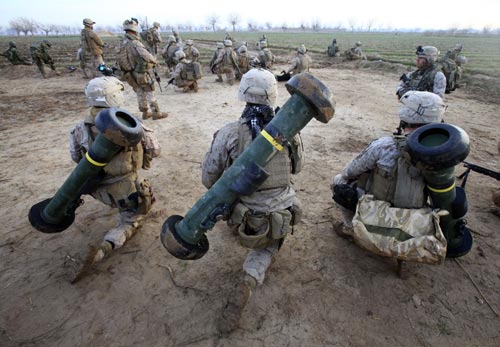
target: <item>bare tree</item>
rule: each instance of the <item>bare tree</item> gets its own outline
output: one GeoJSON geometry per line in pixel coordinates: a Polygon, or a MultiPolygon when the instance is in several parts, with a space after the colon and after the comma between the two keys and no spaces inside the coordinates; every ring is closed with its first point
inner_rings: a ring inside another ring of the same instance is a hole
{"type": "Polygon", "coordinates": [[[353,33],[355,28],[356,22],[355,18],[352,18],[352,17],[348,19],[348,24],[351,29],[351,30],[353,33]]]}
{"type": "Polygon", "coordinates": [[[312,29],[316,32],[318,32],[321,28],[321,23],[319,19],[315,19],[314,21],[313,19],[312,25],[312,29]]]}
{"type": "Polygon", "coordinates": [[[288,29],[288,25],[285,21],[285,23],[283,23],[281,27],[284,32],[288,29]]]}
{"type": "Polygon", "coordinates": [[[266,22],[265,25],[268,30],[271,30],[272,28],[272,23],[270,22],[266,22]]]}
{"type": "Polygon", "coordinates": [[[237,24],[241,21],[241,17],[236,13],[231,13],[229,16],[229,21],[232,26],[233,30],[233,32],[235,32],[235,28],[237,24]]]}
{"type": "Polygon", "coordinates": [[[307,27],[305,24],[305,23],[302,22],[300,25],[301,30],[302,30],[304,33],[307,27]]]}
{"type": "Polygon", "coordinates": [[[376,20],[374,18],[370,18],[367,23],[367,28],[369,33],[370,32],[374,25],[376,20]]]}
{"type": "Polygon", "coordinates": [[[219,20],[219,17],[215,14],[213,14],[207,19],[214,33],[216,32],[216,24],[219,20]]]}
{"type": "Polygon", "coordinates": [[[53,25],[49,24],[38,23],[38,29],[46,34],[44,35],[47,36],[48,36],[51,31],[52,33],[53,25]]]}

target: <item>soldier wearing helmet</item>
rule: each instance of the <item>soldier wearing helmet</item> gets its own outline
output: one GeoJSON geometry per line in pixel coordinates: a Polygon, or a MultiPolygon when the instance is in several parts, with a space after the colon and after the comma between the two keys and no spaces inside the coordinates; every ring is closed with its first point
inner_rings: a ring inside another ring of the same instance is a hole
{"type": "Polygon", "coordinates": [[[37,66],[44,79],[48,77],[45,71],[44,64],[48,64],[53,72],[54,71],[58,75],[60,74],[56,70],[56,68],[53,60],[49,53],[49,49],[51,48],[51,43],[47,40],[43,40],[43,41],[36,43],[31,44],[30,48],[30,52],[32,60],[37,66]]]}
{"type": "Polygon", "coordinates": [[[241,74],[240,79],[243,74],[244,74],[249,71],[250,67],[250,61],[248,52],[247,43],[243,42],[237,50],[237,54],[238,66],[241,74]]]}
{"type": "Polygon", "coordinates": [[[236,78],[236,75],[241,76],[238,65],[237,56],[235,52],[232,47],[232,41],[227,39],[223,41],[224,49],[218,51],[217,57],[213,63],[214,69],[218,77],[215,82],[223,82],[222,74],[224,73],[226,75],[226,79],[229,85],[233,85],[236,78]],[[236,69],[237,75],[235,72],[236,69]]]}
{"type": "Polygon", "coordinates": [[[141,32],[141,37],[143,40],[143,42],[152,55],[156,56],[159,50],[159,47],[162,41],[161,35],[160,35],[159,31],[160,27],[160,23],[155,21],[152,27],[141,32]]]}
{"type": "Polygon", "coordinates": [[[22,59],[17,52],[17,49],[16,44],[14,41],[10,41],[9,44],[9,48],[5,51],[2,53],[0,53],[1,56],[3,56],[8,59],[9,62],[14,65],[31,65],[31,63],[28,58],[22,59]]]}
{"type": "Polygon", "coordinates": [[[353,47],[345,51],[345,56],[347,60],[365,60],[367,59],[365,55],[363,53],[361,48],[362,44],[360,41],[356,41],[354,47],[353,47]]]}
{"type": "MultiPolygon", "coordinates": [[[[241,245],[250,249],[243,265],[243,276],[228,298],[217,325],[221,333],[228,333],[238,326],[241,314],[253,290],[263,283],[266,272],[283,243],[287,234],[300,219],[300,205],[290,179],[291,174],[300,172],[302,164],[302,148],[299,135],[289,140],[289,144],[273,158],[265,168],[270,177],[252,194],[243,196],[230,213],[228,224],[239,236],[241,245]],[[291,160],[292,153],[296,153],[297,160],[291,160]]],[[[224,172],[265,128],[275,115],[274,107],[277,97],[277,83],[273,74],[264,68],[252,69],[242,76],[238,91],[239,100],[247,102],[239,120],[225,125],[214,134],[214,138],[202,164],[202,184],[209,189],[224,172]]]]}
{"type": "Polygon", "coordinates": [[[186,56],[186,59],[191,61],[194,62],[198,62],[200,54],[198,50],[194,45],[194,44],[193,40],[189,39],[185,41],[185,46],[183,50],[186,56]]]}
{"type": "Polygon", "coordinates": [[[155,95],[155,82],[153,70],[157,63],[156,57],[151,54],[145,47],[138,36],[138,21],[134,18],[124,21],[123,26],[125,33],[125,38],[118,54],[118,63],[119,67],[123,73],[123,78],[133,89],[136,92],[138,100],[138,106],[144,120],[151,118],[154,120],[165,118],[169,115],[161,111],[155,95]]]}
{"type": "Polygon", "coordinates": [[[340,50],[337,44],[337,40],[334,38],[332,41],[331,45],[328,46],[327,52],[329,57],[336,57],[340,56],[340,50]]]}
{"type": "Polygon", "coordinates": [[[80,64],[84,77],[88,79],[96,77],[98,74],[98,65],[104,64],[103,55],[103,49],[105,45],[99,35],[93,31],[93,26],[95,22],[89,18],[84,18],[83,23],[84,27],[81,32],[80,41],[80,46],[81,50],[79,56],[80,64]]]}
{"type": "Polygon", "coordinates": [[[220,52],[223,50],[224,50],[224,46],[222,42],[217,42],[216,45],[216,50],[215,48],[211,61],[210,59],[209,65],[210,69],[213,74],[217,74],[218,66],[214,65],[214,64],[218,57],[220,52]]]}
{"type": "Polygon", "coordinates": [[[405,153],[407,136],[420,126],[432,123],[440,123],[447,107],[438,95],[424,91],[408,91],[400,100],[402,104],[399,110],[399,118],[404,130],[404,134],[380,138],[373,141],[355,158],[347,164],[341,172],[333,178],[332,186],[333,198],[343,217],[343,223],[338,223],[334,230],[342,236],[353,236],[353,226],[352,222],[358,198],[363,194],[371,194],[378,200],[389,202],[394,207],[417,209],[427,206],[427,198],[424,181],[421,171],[412,165],[405,153]]]}
{"type": "Polygon", "coordinates": [[[168,68],[167,76],[170,76],[170,72],[174,69],[177,64],[177,60],[175,58],[175,52],[179,50],[182,50],[182,45],[178,43],[175,36],[174,35],[170,35],[168,36],[167,37],[167,44],[162,51],[162,57],[163,57],[168,68]]]}
{"type": "Polygon", "coordinates": [[[440,53],[437,48],[432,46],[418,46],[416,51],[417,59],[416,64],[417,70],[409,73],[403,74],[397,87],[396,93],[399,99],[407,92],[411,90],[432,92],[443,98],[446,90],[446,77],[437,67],[436,62],[440,53]]]}
{"type": "MultiPolygon", "coordinates": [[[[118,209],[119,220],[116,226],[107,232],[102,243],[97,247],[91,247],[92,251],[86,258],[92,264],[101,260],[115,250],[123,246],[125,242],[135,234],[141,225],[144,216],[148,214],[154,201],[151,183],[146,179],[141,179],[138,175],[138,168],[146,170],[150,169],[153,158],[158,157],[160,153],[160,146],[152,130],[143,125],[143,137],[141,142],[132,147],[124,148],[113,157],[111,161],[104,166],[99,182],[87,185],[84,192],[112,208],[118,209]]],[[[95,125],[95,119],[99,112],[107,108],[123,106],[125,85],[115,77],[98,77],[89,81],[85,88],[85,94],[90,110],[89,114],[84,120],[77,123],[70,133],[70,152],[72,160],[77,164],[87,154],[99,132],[95,125]]],[[[81,268],[84,264],[73,264],[73,282],[85,269],[81,268]]]]}
{"type": "Polygon", "coordinates": [[[269,69],[273,66],[275,59],[270,49],[268,48],[267,41],[260,41],[259,45],[260,49],[258,56],[259,62],[261,66],[267,69],[269,69]]]}
{"type": "Polygon", "coordinates": [[[303,72],[309,72],[309,68],[311,63],[311,59],[307,52],[305,45],[301,45],[297,50],[297,52],[296,56],[292,62],[292,65],[284,72],[286,73],[290,73],[292,76],[303,72]]]}
{"type": "Polygon", "coordinates": [[[186,55],[181,49],[175,53],[176,59],[178,63],[173,73],[173,77],[175,85],[179,88],[181,88],[185,94],[191,90],[198,93],[198,85],[197,80],[201,78],[201,67],[200,63],[191,61],[187,59],[186,55]]]}

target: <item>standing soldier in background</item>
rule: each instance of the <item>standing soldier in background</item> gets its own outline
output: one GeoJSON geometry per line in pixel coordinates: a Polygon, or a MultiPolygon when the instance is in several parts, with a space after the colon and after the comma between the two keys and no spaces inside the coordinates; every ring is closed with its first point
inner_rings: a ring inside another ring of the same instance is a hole
{"type": "MultiPolygon", "coordinates": [[[[269,176],[252,194],[242,196],[231,212],[228,223],[239,236],[240,244],[249,250],[243,265],[243,273],[240,280],[228,296],[217,326],[220,333],[226,334],[238,327],[240,318],[252,292],[264,281],[266,273],[291,230],[300,220],[301,213],[300,204],[291,183],[291,174],[301,172],[303,149],[299,135],[288,140],[286,146],[264,167],[269,176]]],[[[277,98],[277,81],[272,73],[262,68],[256,68],[249,71],[242,77],[238,91],[239,100],[247,102],[239,120],[227,124],[215,133],[211,146],[203,161],[202,168],[202,184],[208,188],[212,187],[230,166],[245,150],[273,118],[275,114],[274,108],[277,98]]]]}
{"type": "Polygon", "coordinates": [[[427,91],[436,94],[442,98],[444,98],[447,83],[445,75],[437,68],[436,64],[439,54],[438,48],[431,46],[418,46],[416,52],[417,57],[416,64],[417,70],[412,72],[408,73],[402,75],[398,84],[396,93],[399,99],[408,91],[427,91]]]}
{"type": "MultiPolygon", "coordinates": [[[[219,67],[214,64],[218,57],[220,52],[224,49],[224,46],[222,42],[217,42],[216,45],[216,49],[213,54],[211,61],[209,62],[209,66],[212,73],[214,74],[218,74],[217,72],[219,67]]],[[[217,78],[216,82],[219,81],[217,78]]]]}
{"type": "Polygon", "coordinates": [[[6,57],[11,64],[16,65],[31,65],[31,62],[27,59],[23,59],[18,55],[16,47],[16,43],[14,41],[10,41],[9,43],[9,47],[4,53],[0,53],[0,55],[6,57]]]}
{"type": "MultiPolygon", "coordinates": [[[[84,192],[112,208],[118,209],[119,220],[116,226],[107,232],[102,243],[97,247],[92,247],[82,263],[71,257],[73,263],[66,263],[71,271],[70,280],[73,284],[93,265],[111,254],[113,250],[118,249],[138,231],[145,215],[149,212],[154,201],[151,185],[147,179],[140,179],[137,172],[141,168],[145,170],[150,169],[153,158],[158,157],[160,153],[160,146],[152,130],[142,125],[143,131],[143,138],[138,144],[132,147],[125,147],[114,156],[111,160],[102,170],[101,179],[93,185],[89,183],[84,192]]],[[[124,100],[123,92],[124,84],[115,77],[98,77],[90,81],[85,88],[85,93],[90,110],[90,114],[77,124],[70,133],[70,152],[72,160],[76,163],[80,162],[90,149],[99,132],[95,125],[95,118],[99,112],[111,107],[122,107],[124,100]]]]}
{"type": "Polygon", "coordinates": [[[186,56],[186,59],[191,61],[194,62],[198,62],[200,54],[197,48],[193,46],[193,40],[189,39],[187,41],[186,39],[184,50],[183,50],[186,56]]]}
{"type": "Polygon", "coordinates": [[[222,73],[226,74],[226,79],[229,85],[233,85],[236,77],[235,70],[236,69],[238,73],[238,76],[241,76],[238,66],[236,53],[234,51],[232,47],[232,40],[224,40],[224,49],[219,51],[217,58],[212,65],[216,66],[216,72],[218,77],[215,82],[223,82],[222,73]]]}
{"type": "Polygon", "coordinates": [[[161,112],[155,94],[154,74],[152,70],[155,66],[157,62],[155,57],[145,48],[137,34],[138,26],[138,22],[134,17],[130,20],[125,20],[123,24],[123,28],[125,32],[125,39],[118,55],[118,66],[123,72],[123,78],[133,89],[137,95],[139,109],[142,113],[143,120],[153,117],[153,120],[166,118],[169,114],[161,112]]]}
{"type": "Polygon", "coordinates": [[[150,28],[142,32],[141,33],[141,37],[146,45],[147,45],[147,48],[152,55],[156,56],[159,50],[159,46],[162,41],[162,40],[161,36],[159,32],[160,24],[159,22],[154,22],[152,28],[150,28]]]}
{"type": "Polygon", "coordinates": [[[93,30],[94,21],[89,18],[84,18],[83,23],[84,27],[81,32],[80,45],[82,49],[80,53],[80,64],[85,78],[95,78],[98,74],[98,65],[104,64],[103,55],[103,48],[105,45],[99,36],[93,30]],[[90,66],[90,75],[87,71],[90,66]]]}
{"type": "Polygon", "coordinates": [[[243,42],[241,46],[237,49],[237,55],[238,65],[241,75],[242,75],[249,71],[250,68],[249,63],[249,58],[248,54],[247,43],[243,42]]]}
{"type": "Polygon", "coordinates": [[[273,56],[271,51],[270,50],[267,46],[267,42],[262,40],[259,44],[260,50],[258,54],[258,58],[261,66],[267,69],[271,68],[274,62],[274,56],[273,56]]]}
{"type": "Polygon", "coordinates": [[[56,68],[52,58],[49,53],[49,49],[51,48],[51,43],[47,40],[43,40],[42,42],[36,43],[31,44],[30,49],[30,53],[33,61],[37,66],[43,77],[43,78],[47,78],[47,75],[45,71],[44,64],[48,64],[52,70],[57,74],[55,75],[60,75],[56,70],[56,68]]]}
{"type": "Polygon", "coordinates": [[[286,73],[290,73],[292,76],[303,72],[309,72],[310,61],[310,57],[307,54],[307,50],[304,45],[302,45],[297,49],[297,53],[292,63],[292,65],[289,69],[284,72],[286,73]]]}

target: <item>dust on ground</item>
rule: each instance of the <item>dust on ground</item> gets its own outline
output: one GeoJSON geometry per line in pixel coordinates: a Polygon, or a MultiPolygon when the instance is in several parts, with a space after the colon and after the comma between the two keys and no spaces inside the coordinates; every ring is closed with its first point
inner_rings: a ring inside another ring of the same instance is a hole
{"type": "MultiPolygon", "coordinates": [[[[218,336],[215,326],[225,299],[239,277],[246,252],[222,221],[207,234],[211,249],[198,261],[181,261],[170,255],[159,242],[159,234],[164,220],[172,214],[184,215],[205,191],[200,181],[200,165],[214,132],[224,124],[239,117],[244,104],[237,100],[237,87],[214,83],[215,76],[207,74],[202,80],[198,94],[180,94],[170,87],[157,94],[162,110],[170,113],[169,119],[145,122],[156,131],[163,153],[150,170],[140,174],[153,182],[157,199],[152,214],[135,237],[81,281],[71,286],[65,279],[63,266],[68,257],[86,251],[87,245],[99,242],[116,221],[116,212],[87,196],[72,226],[58,234],[43,234],[31,228],[27,216],[31,205],[54,195],[74,167],[68,153],[68,132],[87,112],[83,89],[86,83],[78,71],[42,80],[34,66],[18,66],[2,70],[0,89],[0,164],[1,222],[0,264],[0,346],[7,346],[352,346],[500,346],[500,242],[500,218],[490,213],[492,192],[499,186],[494,179],[475,173],[470,175],[466,189],[469,199],[468,226],[472,229],[475,243],[471,252],[457,261],[449,260],[438,266],[407,263],[403,278],[396,277],[396,261],[368,253],[332,232],[332,221],[340,217],[333,205],[329,186],[332,177],[372,139],[392,133],[398,125],[395,87],[399,75],[393,72],[358,69],[354,63],[349,69],[326,64],[321,68],[312,68],[311,73],[321,79],[331,90],[337,103],[335,117],[326,125],[313,119],[302,132],[306,156],[305,168],[293,181],[305,211],[305,219],[287,239],[263,285],[256,290],[243,314],[240,328],[227,337],[218,336]]],[[[494,169],[500,168],[497,146],[500,132],[496,105],[478,101],[460,89],[445,98],[449,106],[445,120],[464,128],[472,139],[469,161],[494,169]]],[[[127,86],[125,108],[139,115],[134,92],[127,86]]],[[[279,105],[289,98],[284,85],[279,84],[279,105]]],[[[285,66],[276,66],[274,70],[277,75],[285,66]]],[[[457,174],[464,170],[458,165],[457,174]]]]}

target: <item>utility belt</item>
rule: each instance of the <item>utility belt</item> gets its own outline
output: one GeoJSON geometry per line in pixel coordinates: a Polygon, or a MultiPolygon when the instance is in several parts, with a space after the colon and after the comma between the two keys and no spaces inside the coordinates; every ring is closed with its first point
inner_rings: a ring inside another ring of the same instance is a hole
{"type": "Polygon", "coordinates": [[[302,215],[302,211],[298,206],[294,205],[289,208],[274,212],[269,213],[252,211],[240,202],[234,208],[230,217],[230,223],[238,225],[238,231],[240,243],[243,247],[255,249],[265,248],[271,246],[275,240],[283,240],[290,231],[292,226],[300,222],[302,215]]]}

